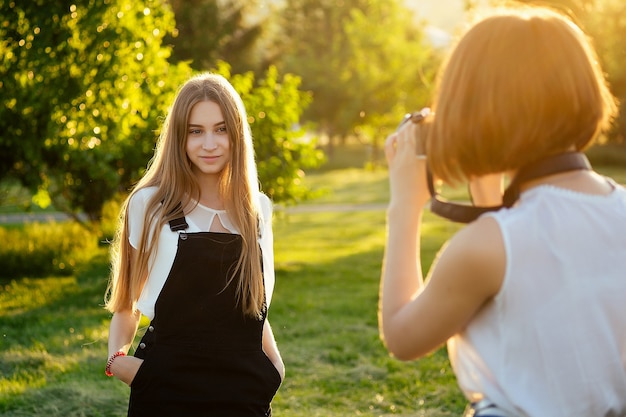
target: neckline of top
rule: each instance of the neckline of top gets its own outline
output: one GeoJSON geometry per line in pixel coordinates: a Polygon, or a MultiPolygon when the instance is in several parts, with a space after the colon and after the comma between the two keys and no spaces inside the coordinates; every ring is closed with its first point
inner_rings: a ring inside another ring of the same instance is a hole
{"type": "Polygon", "coordinates": [[[224,209],[215,209],[204,205],[199,202],[196,202],[198,207],[199,207],[210,212],[217,213],[224,213],[227,211],[224,209]]]}
{"type": "Polygon", "coordinates": [[[555,184],[545,183],[539,184],[523,191],[521,195],[526,194],[529,196],[534,195],[541,190],[550,190],[551,192],[555,192],[561,195],[566,195],[589,200],[601,201],[613,198],[618,194],[618,185],[610,178],[605,178],[612,189],[608,194],[595,194],[558,186],[555,184]]]}

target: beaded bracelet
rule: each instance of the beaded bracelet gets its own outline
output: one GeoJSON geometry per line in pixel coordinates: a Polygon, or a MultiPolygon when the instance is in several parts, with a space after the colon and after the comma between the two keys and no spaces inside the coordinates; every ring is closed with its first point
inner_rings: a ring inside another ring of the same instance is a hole
{"type": "Polygon", "coordinates": [[[118,357],[122,356],[126,356],[126,354],[125,353],[121,351],[117,351],[109,357],[106,364],[105,371],[106,376],[110,377],[114,375],[111,372],[111,367],[113,363],[114,360],[118,357]]]}

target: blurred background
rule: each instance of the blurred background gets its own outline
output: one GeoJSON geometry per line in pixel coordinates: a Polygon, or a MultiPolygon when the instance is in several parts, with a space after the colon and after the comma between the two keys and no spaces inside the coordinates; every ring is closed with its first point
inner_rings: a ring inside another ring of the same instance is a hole
{"type": "MultiPolygon", "coordinates": [[[[345,155],[336,151],[348,147],[362,155],[364,167],[374,169],[382,164],[381,143],[405,112],[428,105],[440,59],[470,18],[498,2],[486,0],[111,0],[45,1],[0,0],[0,206],[5,210],[53,210],[63,212],[81,222],[100,222],[107,202],[120,199],[141,175],[151,157],[159,127],[177,87],[193,72],[214,71],[226,75],[244,97],[253,131],[263,190],[279,203],[292,204],[308,198],[301,180],[307,172],[325,165],[340,164],[345,155]]],[[[623,0],[541,0],[569,14],[592,36],[616,97],[626,96],[626,48],[621,38],[626,30],[626,15],[623,0]]],[[[601,140],[609,147],[594,156],[622,164],[626,119],[621,115],[610,134],[601,140]]]]}

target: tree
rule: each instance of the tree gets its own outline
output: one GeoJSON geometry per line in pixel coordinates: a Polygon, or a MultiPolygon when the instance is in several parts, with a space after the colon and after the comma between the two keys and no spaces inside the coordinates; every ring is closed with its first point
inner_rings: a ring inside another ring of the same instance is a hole
{"type": "MultiPolygon", "coordinates": [[[[584,17],[586,28],[591,35],[598,50],[598,54],[608,78],[612,92],[622,103],[626,102],[626,68],[624,64],[626,60],[626,50],[623,46],[623,35],[626,31],[626,19],[625,6],[622,0],[604,0],[598,2],[584,17]]],[[[609,141],[617,144],[626,145],[626,112],[622,110],[613,127],[609,141]]]]}
{"type": "MultiPolygon", "coordinates": [[[[93,221],[99,221],[104,203],[119,193],[124,194],[140,177],[153,153],[157,132],[177,89],[193,72],[185,62],[172,65],[168,62],[171,49],[163,46],[163,37],[174,30],[174,16],[164,0],[81,0],[67,7],[56,4],[44,6],[45,0],[6,3],[0,0],[0,85],[2,92],[0,111],[0,180],[15,179],[35,193],[35,202],[43,207],[49,204],[79,219],[78,213],[83,212],[93,221]]],[[[289,75],[279,76],[275,68],[254,86],[253,74],[232,76],[231,81],[239,88],[253,118],[252,128],[255,133],[260,176],[265,190],[277,201],[296,201],[307,192],[298,182],[302,175],[301,168],[315,166],[320,156],[313,143],[300,140],[301,131],[294,129],[309,97],[298,90],[299,78],[289,75]]],[[[221,71],[228,73],[228,66],[222,65],[221,71]]]]}
{"type": "Polygon", "coordinates": [[[423,33],[415,24],[411,13],[397,1],[379,0],[348,0],[341,2],[329,0],[294,0],[287,3],[282,12],[282,45],[278,59],[279,68],[300,75],[303,81],[303,88],[312,92],[314,101],[305,115],[307,119],[318,122],[320,130],[331,138],[360,134],[367,137],[380,137],[380,129],[394,126],[407,109],[412,110],[427,103],[437,62],[433,51],[424,40],[423,33]]]}
{"type": "Polygon", "coordinates": [[[300,123],[300,117],[310,101],[310,95],[299,90],[300,78],[289,73],[280,77],[277,68],[272,66],[266,71],[264,78],[256,80],[252,71],[241,74],[231,75],[229,65],[221,61],[215,71],[227,77],[241,96],[247,111],[252,132],[260,180],[263,191],[275,201],[290,203],[307,197],[308,191],[301,183],[305,169],[319,166],[323,160],[323,155],[316,147],[316,139],[305,136],[305,132],[300,123]]]}
{"type": "Polygon", "coordinates": [[[98,220],[103,203],[117,192],[123,191],[136,179],[152,153],[158,120],[165,113],[177,85],[191,73],[187,65],[170,66],[167,61],[170,51],[162,46],[162,37],[174,28],[173,14],[162,0],[133,1],[129,0],[79,0],[67,5],[36,0],[29,2],[1,2],[0,53],[4,58],[0,63],[0,77],[3,91],[0,108],[0,178],[11,176],[18,179],[30,189],[39,189],[39,203],[45,206],[48,196],[56,208],[70,213],[85,212],[91,220],[98,220]]]}
{"type": "Polygon", "coordinates": [[[257,0],[170,0],[176,21],[176,31],[165,40],[173,45],[173,60],[178,61],[190,61],[191,66],[198,70],[205,70],[214,67],[219,60],[228,62],[235,73],[239,73],[258,68],[263,62],[263,57],[256,47],[263,33],[264,22],[269,17],[269,10],[263,10],[257,0]]]}

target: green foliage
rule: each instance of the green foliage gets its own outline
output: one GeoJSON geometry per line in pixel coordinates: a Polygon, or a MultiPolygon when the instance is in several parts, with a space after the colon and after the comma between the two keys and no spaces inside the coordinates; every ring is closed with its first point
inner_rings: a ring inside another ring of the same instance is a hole
{"type": "Polygon", "coordinates": [[[75,223],[66,223],[44,224],[34,223],[27,224],[20,228],[8,228],[0,227],[0,275],[0,280],[25,276],[34,277],[45,276],[51,274],[73,274],[76,265],[90,257],[98,246],[97,236],[83,227],[75,223]]]}
{"type": "Polygon", "coordinates": [[[304,169],[316,167],[323,162],[323,153],[316,148],[316,138],[305,137],[303,128],[299,124],[301,114],[310,101],[310,96],[299,90],[300,78],[287,73],[281,77],[275,67],[270,67],[261,79],[255,81],[253,72],[231,75],[229,65],[221,61],[216,71],[228,78],[241,96],[247,111],[253,137],[259,176],[263,191],[276,202],[290,203],[306,198],[308,193],[301,181],[304,175],[304,169]]]}
{"type": "MultiPolygon", "coordinates": [[[[607,75],[612,92],[623,104],[626,100],[626,68],[624,64],[626,60],[626,50],[623,46],[623,35],[626,31],[626,8],[623,0],[604,0],[595,2],[595,7],[589,8],[589,12],[584,15],[587,30],[592,36],[597,49],[600,60],[607,75]]],[[[626,112],[622,109],[607,141],[626,146],[626,112]]]]}
{"type": "Polygon", "coordinates": [[[424,40],[422,31],[417,27],[410,12],[401,2],[384,0],[353,0],[338,2],[327,0],[296,0],[287,3],[282,13],[282,53],[279,58],[279,68],[302,76],[304,89],[313,91],[313,102],[306,116],[318,123],[322,131],[331,137],[357,134],[366,140],[385,136],[380,130],[396,126],[400,117],[407,111],[426,104],[431,88],[438,57],[424,40]]]}
{"type": "Polygon", "coordinates": [[[0,1],[0,86],[3,91],[0,106],[0,178],[11,176],[18,178],[32,190],[49,193],[56,208],[70,212],[83,211],[92,219],[99,218],[102,204],[120,190],[124,190],[137,179],[152,153],[159,118],[164,115],[176,88],[191,73],[186,65],[171,66],[166,62],[171,50],[162,46],[163,37],[174,29],[174,17],[164,0],[131,1],[127,0],[81,0],[71,3],[37,0],[28,2],[0,1]]]}
{"type": "MultiPolygon", "coordinates": [[[[46,5],[41,0],[30,2],[0,2],[0,54],[0,85],[3,90],[0,107],[0,178],[12,177],[20,180],[35,196],[32,202],[45,206],[51,203],[58,211],[86,213],[90,220],[101,220],[104,204],[119,193],[124,193],[139,179],[152,155],[157,131],[179,85],[193,73],[184,61],[174,66],[167,63],[172,49],[164,46],[164,37],[175,31],[173,14],[165,0],[109,0],[105,1],[81,0],[67,7],[60,4],[46,5]]],[[[232,76],[249,107],[258,148],[259,172],[266,191],[277,201],[295,201],[307,193],[298,185],[304,168],[316,166],[322,157],[314,148],[314,141],[301,141],[302,131],[294,127],[309,100],[307,95],[298,91],[299,79],[288,74],[279,79],[277,71],[273,68],[253,87],[253,74],[232,76]]],[[[219,29],[225,31],[241,19],[242,12],[233,1],[230,17],[234,20],[219,29]]]]}
{"type": "Polygon", "coordinates": [[[31,193],[21,185],[17,179],[12,178],[8,178],[0,181],[0,212],[6,212],[28,210],[30,206],[31,193]]]}
{"type": "MultiPolygon", "coordinates": [[[[233,68],[234,72],[238,73],[257,68],[261,63],[263,53],[257,46],[263,33],[267,13],[259,12],[263,9],[259,4],[259,0],[169,0],[176,19],[176,31],[170,36],[166,37],[166,42],[173,45],[173,58],[176,62],[189,61],[193,68],[200,71],[214,67],[220,60],[228,62],[233,68]]],[[[269,6],[264,4],[265,9],[269,6]]]]}
{"type": "Polygon", "coordinates": [[[102,215],[99,224],[100,240],[101,244],[108,244],[108,242],[112,241],[119,226],[121,207],[126,195],[125,193],[118,193],[112,198],[105,202],[102,208],[102,215]]]}

